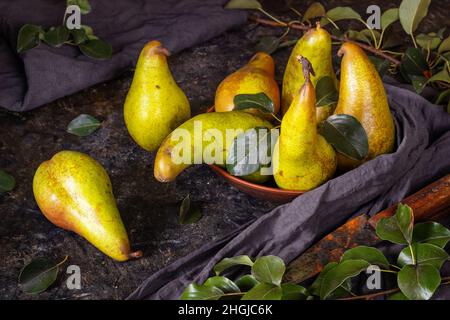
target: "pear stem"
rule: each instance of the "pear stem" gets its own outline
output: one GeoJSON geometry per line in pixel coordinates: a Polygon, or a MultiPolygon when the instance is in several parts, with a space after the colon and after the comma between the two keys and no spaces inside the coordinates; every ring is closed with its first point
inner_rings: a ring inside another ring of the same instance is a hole
{"type": "Polygon", "coordinates": [[[129,258],[135,259],[140,258],[143,256],[143,252],[140,250],[133,252],[129,254],[129,258]]]}
{"type": "Polygon", "coordinates": [[[302,65],[302,69],[305,81],[305,83],[308,82],[310,82],[310,77],[311,73],[314,77],[315,75],[315,73],[311,64],[309,60],[306,58],[300,55],[296,57],[300,62],[302,65]]]}
{"type": "MultiPolygon", "coordinates": [[[[389,61],[397,66],[400,64],[400,61],[389,55],[384,53],[383,51],[375,48],[371,46],[346,38],[343,39],[334,35],[330,35],[333,40],[349,42],[353,43],[359,46],[365,50],[370,52],[385,59],[389,61]]],[[[249,19],[250,21],[265,25],[276,27],[285,27],[288,25],[285,23],[280,23],[266,19],[254,16],[250,16],[249,19]]],[[[315,27],[303,25],[305,24],[292,23],[288,26],[293,29],[307,31],[315,27]]]]}

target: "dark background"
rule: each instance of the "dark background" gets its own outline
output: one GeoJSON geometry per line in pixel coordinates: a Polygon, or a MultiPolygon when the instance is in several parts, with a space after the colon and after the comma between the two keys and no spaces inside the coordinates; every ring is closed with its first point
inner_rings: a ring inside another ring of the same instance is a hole
{"type": "MultiPolygon", "coordinates": [[[[122,108],[133,74],[131,70],[118,78],[56,101],[33,111],[20,114],[12,113],[0,108],[0,166],[16,178],[17,186],[12,192],[0,194],[0,299],[122,299],[130,293],[149,275],[206,243],[220,238],[244,223],[271,210],[276,204],[255,199],[234,189],[205,166],[191,167],[171,184],[159,184],[153,177],[152,165],[154,156],[139,148],[128,135],[123,121],[122,108]],[[89,154],[102,163],[110,175],[120,211],[134,249],[144,250],[144,257],[135,261],[118,263],[104,255],[76,234],[59,229],[46,220],[35,203],[32,191],[32,178],[38,165],[62,149],[78,150],[89,154]],[[82,276],[82,290],[68,290],[65,285],[65,272],[50,290],[36,296],[23,294],[17,284],[17,278],[22,266],[37,257],[43,256],[59,261],[66,255],[70,256],[69,264],[80,265],[82,276]],[[80,113],[88,113],[102,121],[102,127],[91,136],[80,138],[66,133],[67,124],[80,113]],[[204,216],[197,224],[184,226],[178,223],[179,203],[189,192],[193,200],[201,202],[204,216]]],[[[264,35],[281,35],[284,30],[248,24],[237,30],[232,30],[206,43],[173,56],[168,60],[175,78],[188,97],[194,114],[204,112],[213,103],[216,87],[224,77],[246,63],[254,53],[254,41],[264,35]]],[[[420,31],[436,31],[448,23],[450,1],[435,1],[431,5],[429,14],[420,27],[420,31]]],[[[364,17],[368,4],[378,4],[384,9],[399,5],[400,0],[391,5],[381,1],[342,1],[321,1],[327,9],[342,5],[350,5],[364,17]]],[[[287,19],[296,17],[279,1],[263,1],[265,9],[287,19]]],[[[282,49],[273,54],[277,67],[276,77],[280,84],[290,49],[282,49]]],[[[303,12],[311,1],[292,1],[293,6],[303,12]]],[[[297,30],[291,33],[301,35],[297,30]]]]}

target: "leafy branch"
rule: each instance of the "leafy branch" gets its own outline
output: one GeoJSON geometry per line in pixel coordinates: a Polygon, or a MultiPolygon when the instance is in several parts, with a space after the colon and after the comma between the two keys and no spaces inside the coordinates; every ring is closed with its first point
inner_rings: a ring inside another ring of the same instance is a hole
{"type": "Polygon", "coordinates": [[[399,254],[395,264],[390,262],[381,251],[374,247],[360,246],[347,250],[342,256],[339,262],[331,262],[327,264],[311,285],[307,288],[300,284],[286,283],[282,282],[286,268],[284,262],[277,256],[261,256],[254,261],[246,255],[222,259],[214,268],[215,276],[209,278],[202,284],[192,283],[186,288],[181,296],[182,300],[216,300],[220,299],[265,300],[300,300],[323,299],[353,300],[370,299],[385,295],[388,299],[415,300],[427,300],[431,298],[439,286],[450,284],[450,277],[441,277],[440,271],[444,263],[450,259],[444,248],[450,239],[450,230],[435,222],[427,222],[414,225],[414,216],[411,208],[400,203],[394,216],[381,219],[376,226],[376,232],[380,239],[407,246],[399,254]],[[371,266],[377,266],[377,270],[388,276],[395,276],[397,281],[397,287],[380,289],[375,293],[359,295],[355,294],[357,289],[353,285],[352,279],[359,276],[371,266]],[[235,266],[245,266],[250,267],[251,272],[234,281],[222,275],[226,271],[235,266]]]}

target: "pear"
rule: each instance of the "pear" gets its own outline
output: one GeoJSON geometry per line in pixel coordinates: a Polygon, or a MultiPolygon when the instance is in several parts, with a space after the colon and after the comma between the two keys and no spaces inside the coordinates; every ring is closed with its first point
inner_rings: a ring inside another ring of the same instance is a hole
{"type": "Polygon", "coordinates": [[[330,179],[336,171],[336,155],[334,150],[330,144],[317,132],[316,111],[316,103],[315,90],[309,75],[311,70],[312,74],[314,75],[311,65],[306,58],[301,57],[302,66],[305,82],[296,96],[282,120],[279,139],[276,143],[272,161],[275,181],[279,187],[283,189],[308,191],[320,185],[330,179]]]}
{"type": "Polygon", "coordinates": [[[171,133],[164,141],[157,152],[154,164],[154,175],[157,180],[161,182],[168,182],[172,181],[184,170],[194,163],[199,164],[203,163],[214,164],[225,164],[228,150],[232,143],[234,138],[240,133],[252,128],[259,127],[271,128],[273,126],[269,122],[258,116],[242,111],[232,111],[219,113],[215,112],[200,114],[188,120],[171,133]],[[211,159],[205,159],[206,150],[212,150],[207,153],[215,156],[211,159]],[[218,161],[214,161],[217,157],[218,161]]]}
{"type": "Polygon", "coordinates": [[[150,41],[143,49],[138,60],[133,80],[124,105],[124,113],[125,123],[128,130],[134,141],[144,149],[150,152],[156,150],[167,135],[174,129],[189,118],[191,115],[190,106],[187,98],[175,81],[168,66],[167,57],[170,53],[157,41],[150,41]]]}
{"type": "Polygon", "coordinates": [[[122,261],[141,256],[142,252],[131,252],[128,237],[115,202],[109,177],[103,167],[96,161],[87,155],[79,152],[71,151],[61,151],[53,156],[50,160],[43,162],[36,171],[33,182],[33,192],[38,205],[44,215],[54,224],[64,229],[73,231],[83,237],[105,254],[118,261],[122,261]]]}
{"type": "MultiPolygon", "coordinates": [[[[222,112],[230,111],[234,109],[234,97],[239,94],[254,94],[262,92],[266,94],[274,103],[274,114],[278,113],[280,108],[280,95],[278,85],[274,79],[275,71],[275,67],[274,62],[271,56],[263,52],[257,52],[246,65],[228,76],[220,83],[216,91],[215,100],[215,112],[222,112]]],[[[245,111],[270,119],[274,119],[269,115],[265,114],[255,109],[248,109],[245,111]]]]}
{"type": "MultiPolygon", "coordinates": [[[[297,57],[301,55],[310,61],[315,72],[310,79],[315,87],[320,78],[327,76],[332,78],[336,88],[338,91],[339,84],[332,66],[332,46],[330,34],[317,23],[317,27],[310,30],[300,38],[292,51],[286,67],[283,79],[282,92],[282,113],[285,114],[295,97],[298,93],[298,89],[304,84],[305,80],[302,71],[302,66],[297,57]]],[[[322,106],[317,108],[317,119],[319,123],[324,120],[333,113],[333,106],[322,106]]]]}
{"type": "Polygon", "coordinates": [[[339,100],[334,114],[346,114],[351,115],[357,119],[362,125],[367,133],[369,146],[368,156],[362,161],[354,160],[338,153],[338,167],[342,170],[346,170],[354,168],[365,161],[372,159],[379,155],[391,152],[394,148],[395,136],[395,128],[393,118],[389,108],[387,97],[382,81],[376,69],[373,64],[361,48],[355,44],[347,42],[341,46],[338,55],[343,56],[341,64],[341,80],[339,100]]]}

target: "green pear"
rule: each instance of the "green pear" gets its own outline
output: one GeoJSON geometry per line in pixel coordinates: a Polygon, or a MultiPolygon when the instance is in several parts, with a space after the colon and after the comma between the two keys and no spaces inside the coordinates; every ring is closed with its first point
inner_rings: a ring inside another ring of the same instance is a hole
{"type": "Polygon", "coordinates": [[[128,237],[115,202],[109,177],[103,167],[96,161],[87,155],[79,152],[71,151],[61,151],[53,156],[50,160],[43,162],[36,171],[33,182],[33,192],[38,205],[44,215],[54,224],[64,229],[73,231],[83,237],[105,254],[118,261],[125,261],[130,258],[141,257],[142,251],[131,252],[128,237]]]}
{"type": "MultiPolygon", "coordinates": [[[[292,51],[286,67],[283,79],[282,94],[282,114],[286,113],[292,102],[297,94],[299,89],[305,82],[302,70],[302,65],[298,60],[298,56],[302,56],[310,61],[316,74],[311,76],[311,81],[315,87],[320,78],[327,76],[332,78],[337,90],[339,89],[339,84],[332,66],[332,46],[330,34],[318,24],[316,28],[311,29],[300,38],[292,51]]],[[[333,106],[319,106],[316,111],[318,123],[324,120],[333,113],[333,106]]]]}
{"type": "Polygon", "coordinates": [[[335,151],[329,143],[317,132],[316,107],[316,103],[315,90],[309,76],[310,70],[314,74],[311,66],[306,58],[301,57],[302,66],[305,82],[296,96],[282,120],[279,139],[276,144],[272,160],[273,164],[274,177],[277,184],[281,189],[308,191],[320,185],[330,179],[335,172],[337,164],[335,151]]]}
{"type": "Polygon", "coordinates": [[[167,62],[168,51],[157,41],[150,41],[143,49],[138,60],[133,80],[124,105],[124,116],[126,126],[130,134],[137,144],[147,151],[155,151],[168,134],[191,116],[190,106],[187,98],[175,81],[172,75],[167,62]]]}

